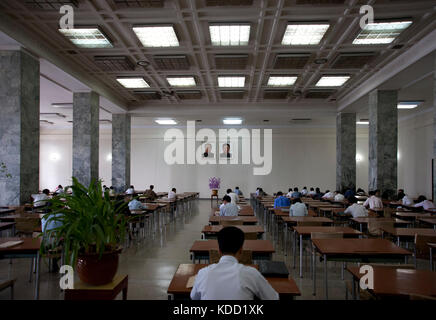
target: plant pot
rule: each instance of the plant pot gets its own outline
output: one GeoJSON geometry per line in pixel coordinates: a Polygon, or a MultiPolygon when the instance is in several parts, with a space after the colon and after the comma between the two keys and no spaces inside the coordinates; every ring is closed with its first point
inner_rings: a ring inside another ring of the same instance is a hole
{"type": "Polygon", "coordinates": [[[122,250],[120,249],[112,251],[103,253],[100,260],[98,254],[82,254],[78,256],[76,268],[78,275],[82,282],[93,285],[103,285],[111,282],[116,274],[118,268],[119,258],[119,254],[122,250]]]}
{"type": "Polygon", "coordinates": [[[215,189],[210,190],[212,191],[212,196],[218,196],[218,191],[219,190],[215,189]]]}

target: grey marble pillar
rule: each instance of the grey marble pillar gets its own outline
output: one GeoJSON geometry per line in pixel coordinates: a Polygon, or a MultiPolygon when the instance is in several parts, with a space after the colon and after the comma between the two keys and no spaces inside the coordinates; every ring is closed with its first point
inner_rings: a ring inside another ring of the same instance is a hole
{"type": "Polygon", "coordinates": [[[94,92],[81,92],[73,94],[73,176],[77,178],[83,185],[88,186],[92,179],[99,179],[99,95],[94,92]]]}
{"type": "Polygon", "coordinates": [[[398,122],[397,99],[397,91],[393,90],[375,90],[369,94],[369,190],[379,189],[383,195],[386,191],[390,197],[395,195],[397,190],[397,161],[398,139],[398,122]]]}
{"type": "Polygon", "coordinates": [[[17,205],[30,201],[31,193],[37,193],[39,188],[39,123],[40,65],[38,59],[22,51],[0,51],[0,161],[6,165],[6,171],[0,173],[0,206],[17,205]],[[6,172],[12,175],[6,178],[6,172]]]}
{"type": "Polygon", "coordinates": [[[131,143],[131,116],[128,114],[113,114],[112,117],[112,184],[117,192],[124,192],[130,184],[130,165],[131,143]]]}
{"type": "Polygon", "coordinates": [[[338,113],[336,120],[336,174],[336,189],[340,191],[349,188],[355,188],[356,184],[356,113],[338,113]]]}
{"type": "Polygon", "coordinates": [[[433,69],[434,69],[432,81],[433,89],[433,125],[434,131],[433,162],[433,189],[432,191],[433,201],[436,201],[436,56],[435,54],[433,69]]]}

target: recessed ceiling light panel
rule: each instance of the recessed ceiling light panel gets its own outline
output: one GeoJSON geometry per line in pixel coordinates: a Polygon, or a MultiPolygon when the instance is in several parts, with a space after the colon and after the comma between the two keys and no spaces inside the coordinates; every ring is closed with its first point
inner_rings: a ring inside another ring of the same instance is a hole
{"type": "Polygon", "coordinates": [[[196,86],[196,82],[194,77],[167,77],[167,80],[171,87],[191,87],[196,86]]]}
{"type": "Polygon", "coordinates": [[[102,33],[99,28],[93,27],[95,28],[85,28],[63,29],[59,29],[60,34],[61,33],[75,45],[80,48],[109,48],[113,47],[111,43],[107,37],[102,33]]]}
{"type": "Polygon", "coordinates": [[[325,34],[329,27],[329,24],[288,24],[282,39],[282,45],[318,45],[325,34]]]}
{"type": "Polygon", "coordinates": [[[387,44],[391,43],[394,39],[400,35],[402,31],[409,27],[412,23],[412,21],[401,21],[397,22],[391,22],[369,23],[365,27],[354,40],[352,44],[387,44]]]}
{"type": "Polygon", "coordinates": [[[249,41],[250,29],[250,25],[246,24],[232,24],[228,25],[221,24],[217,25],[210,25],[209,28],[211,41],[212,45],[217,46],[244,46],[248,45],[249,41]]]}
{"type": "Polygon", "coordinates": [[[173,26],[139,26],[137,27],[133,27],[133,30],[144,47],[179,47],[179,42],[173,26]]]}
{"type": "Polygon", "coordinates": [[[267,84],[269,86],[278,87],[293,86],[297,78],[296,76],[270,76],[267,84]]]}
{"type": "Polygon", "coordinates": [[[161,125],[174,125],[178,123],[173,119],[156,119],[155,122],[161,125]]]}
{"type": "Polygon", "coordinates": [[[224,120],[223,118],[223,123],[227,125],[240,125],[242,123],[242,119],[238,118],[225,118],[224,120]]]}
{"type": "Polygon", "coordinates": [[[126,88],[130,89],[143,88],[148,88],[150,87],[148,83],[141,77],[132,77],[130,78],[117,78],[117,80],[120,84],[126,88]]]}
{"type": "Polygon", "coordinates": [[[219,76],[218,79],[218,83],[219,87],[244,87],[245,85],[245,76],[219,76]]]}
{"type": "Polygon", "coordinates": [[[339,87],[343,85],[344,83],[350,79],[350,76],[322,76],[319,80],[316,85],[318,87],[339,87]]]}

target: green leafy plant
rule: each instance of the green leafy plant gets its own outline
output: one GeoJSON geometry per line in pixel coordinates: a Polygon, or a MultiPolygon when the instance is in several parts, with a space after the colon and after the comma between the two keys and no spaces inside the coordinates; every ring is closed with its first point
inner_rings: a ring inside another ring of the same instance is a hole
{"type": "Polygon", "coordinates": [[[1,162],[0,165],[0,176],[2,176],[6,178],[10,178],[13,176],[8,172],[6,164],[3,162],[1,162]]]}
{"type": "Polygon", "coordinates": [[[46,224],[54,226],[53,229],[45,230],[43,234],[43,245],[41,245],[41,249],[44,254],[45,248],[62,245],[64,250],[65,259],[65,263],[70,265],[74,268],[76,264],[78,256],[82,254],[98,254],[101,259],[103,253],[117,250],[124,239],[126,231],[127,218],[124,213],[128,204],[122,200],[111,200],[108,192],[103,192],[101,181],[92,181],[88,188],[79,183],[74,176],[71,188],[72,194],[66,192],[47,201],[51,211],[45,215],[46,224]]]}

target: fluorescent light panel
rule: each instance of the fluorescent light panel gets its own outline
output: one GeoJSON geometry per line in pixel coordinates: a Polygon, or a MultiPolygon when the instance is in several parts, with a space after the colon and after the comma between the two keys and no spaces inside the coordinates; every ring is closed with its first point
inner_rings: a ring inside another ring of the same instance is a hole
{"type": "Polygon", "coordinates": [[[143,26],[141,27],[133,27],[133,30],[144,47],[179,47],[179,41],[176,34],[173,26],[143,26]]]}
{"type": "Polygon", "coordinates": [[[149,85],[143,78],[139,77],[134,77],[136,78],[117,78],[117,81],[126,88],[130,89],[137,88],[147,88],[151,87],[149,85]]]}
{"type": "Polygon", "coordinates": [[[296,76],[270,76],[267,84],[269,86],[280,87],[287,86],[293,86],[297,78],[296,76]]]}
{"type": "Polygon", "coordinates": [[[244,87],[245,85],[245,76],[240,77],[234,76],[219,76],[218,79],[218,83],[219,87],[244,87]]]}
{"type": "Polygon", "coordinates": [[[177,87],[189,87],[196,86],[196,82],[194,78],[195,77],[167,77],[167,80],[170,85],[170,86],[177,87]]]}
{"type": "Polygon", "coordinates": [[[356,124],[363,125],[369,125],[369,121],[357,121],[356,124]]]}
{"type": "Polygon", "coordinates": [[[282,39],[282,45],[318,45],[329,27],[329,24],[288,24],[282,39]]]}
{"type": "Polygon", "coordinates": [[[250,25],[244,24],[238,24],[226,25],[210,25],[209,28],[211,40],[212,45],[217,46],[244,46],[248,45],[250,32],[250,25]]]}
{"type": "Polygon", "coordinates": [[[400,35],[402,31],[409,27],[412,23],[412,21],[401,21],[399,22],[392,22],[370,23],[365,26],[365,27],[354,40],[352,44],[387,44],[391,43],[394,39],[400,35]]]}
{"type": "Polygon", "coordinates": [[[398,109],[413,109],[419,106],[422,102],[423,101],[401,101],[403,102],[399,102],[397,106],[398,109]]]}
{"type": "Polygon", "coordinates": [[[350,76],[322,76],[319,80],[316,85],[318,87],[337,87],[341,86],[347,81],[350,79],[350,76]]]}
{"type": "Polygon", "coordinates": [[[61,33],[79,48],[109,48],[113,47],[111,43],[101,31],[97,28],[76,28],[72,29],[59,29],[60,34],[61,33]]]}
{"type": "Polygon", "coordinates": [[[223,123],[227,125],[240,125],[242,123],[242,119],[238,118],[225,118],[224,120],[223,118],[223,123]]]}
{"type": "Polygon", "coordinates": [[[178,123],[175,120],[171,119],[156,119],[155,122],[161,125],[174,125],[178,123]]]}

